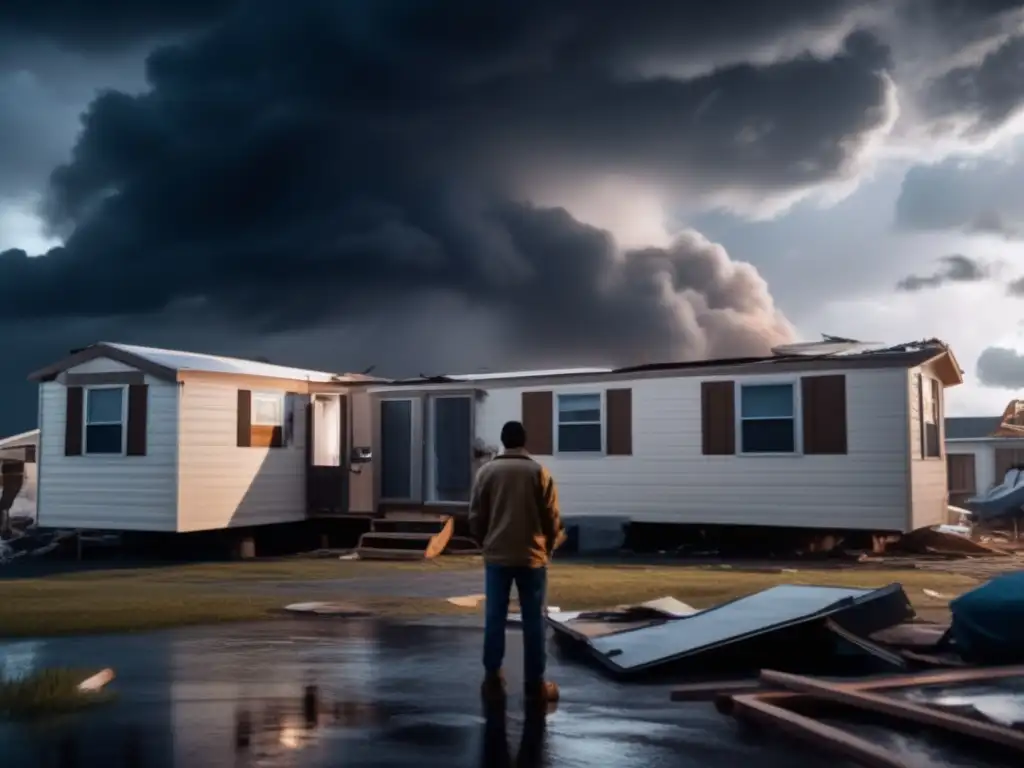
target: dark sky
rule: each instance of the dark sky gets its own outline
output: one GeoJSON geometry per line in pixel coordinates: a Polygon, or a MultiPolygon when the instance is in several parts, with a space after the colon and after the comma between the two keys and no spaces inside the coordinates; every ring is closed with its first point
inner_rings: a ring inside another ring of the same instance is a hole
{"type": "MultiPolygon", "coordinates": [[[[284,363],[350,371],[377,363],[380,372],[396,374],[560,364],[622,364],[647,360],[757,354],[795,334],[758,271],[691,229],[658,247],[623,249],[603,225],[536,202],[551,183],[585,186],[600,176],[629,176],[669,199],[699,200],[753,216],[811,190],[857,179],[865,156],[884,134],[987,135],[1012,119],[1024,98],[1019,72],[1024,38],[1006,37],[1021,3],[941,0],[774,0],[635,0],[619,3],[588,0],[169,0],[165,2],[8,0],[0,5],[0,51],[0,76],[52,85],[53,116],[25,96],[0,103],[0,202],[29,199],[60,246],[42,255],[15,249],[0,229],[0,323],[5,353],[0,402],[0,435],[35,424],[34,392],[21,375],[75,347],[103,339],[239,354],[263,354],[284,363]],[[88,91],[77,128],[68,109],[88,91]],[[901,75],[920,86],[897,98],[901,75]],[[979,56],[956,57],[961,48],[988,45],[979,56]]],[[[982,201],[938,204],[908,175],[897,218],[911,228],[1004,226],[982,201]]]]}

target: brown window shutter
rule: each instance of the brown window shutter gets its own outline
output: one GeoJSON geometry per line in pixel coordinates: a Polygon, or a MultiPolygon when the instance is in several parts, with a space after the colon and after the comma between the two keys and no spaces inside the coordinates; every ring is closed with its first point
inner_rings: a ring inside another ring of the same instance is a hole
{"type": "Polygon", "coordinates": [[[80,456],[83,452],[84,395],[83,387],[66,387],[66,407],[65,456],[80,456]]]}
{"type": "Polygon", "coordinates": [[[706,381],[701,383],[702,441],[702,451],[704,455],[734,455],[736,450],[735,385],[734,381],[706,381]]]}
{"type": "Polygon", "coordinates": [[[976,466],[974,454],[947,454],[947,488],[950,493],[972,493],[976,491],[976,466]]]}
{"type": "Polygon", "coordinates": [[[632,390],[627,388],[622,389],[610,389],[606,391],[606,455],[632,456],[632,390]]]}
{"type": "Polygon", "coordinates": [[[127,456],[146,456],[147,438],[148,386],[144,384],[138,385],[133,384],[128,387],[128,414],[126,452],[127,456]]]}
{"type": "Polygon", "coordinates": [[[251,391],[247,390],[238,390],[237,405],[237,447],[250,447],[252,444],[251,425],[251,391]]]}
{"type": "Polygon", "coordinates": [[[37,447],[34,445],[26,446],[25,453],[25,463],[32,464],[37,463],[37,447]]]}
{"type": "Polygon", "coordinates": [[[812,376],[803,377],[801,381],[801,391],[803,426],[803,453],[809,455],[843,455],[848,453],[848,438],[845,375],[834,375],[812,376]]]}
{"type": "Polygon", "coordinates": [[[521,419],[527,435],[527,441],[526,448],[529,453],[536,455],[553,455],[553,393],[549,391],[523,392],[521,399],[521,419]]]}

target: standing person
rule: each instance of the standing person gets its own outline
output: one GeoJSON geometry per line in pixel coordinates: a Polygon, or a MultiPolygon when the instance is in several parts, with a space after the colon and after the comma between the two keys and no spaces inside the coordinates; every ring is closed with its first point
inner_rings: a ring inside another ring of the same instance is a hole
{"type": "Polygon", "coordinates": [[[480,468],[475,479],[470,502],[469,523],[474,538],[481,544],[485,565],[485,614],[484,657],[485,677],[482,689],[484,696],[490,698],[503,694],[505,686],[502,668],[505,651],[505,632],[512,585],[515,584],[521,609],[524,650],[524,681],[527,698],[555,702],[559,694],[557,685],[545,680],[546,656],[546,638],[544,612],[547,582],[547,565],[563,534],[555,484],[551,474],[525,451],[526,431],[519,421],[509,421],[501,429],[502,453],[480,468]]]}

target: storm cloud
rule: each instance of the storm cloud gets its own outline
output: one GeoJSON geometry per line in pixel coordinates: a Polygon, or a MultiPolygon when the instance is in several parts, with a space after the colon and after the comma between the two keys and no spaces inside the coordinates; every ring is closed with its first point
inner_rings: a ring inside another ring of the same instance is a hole
{"type": "Polygon", "coordinates": [[[940,268],[933,272],[925,275],[909,275],[899,281],[896,286],[897,290],[907,292],[913,292],[925,289],[937,288],[950,283],[963,283],[976,282],[986,279],[990,274],[990,267],[986,264],[961,254],[953,254],[939,258],[940,268]]]}
{"type": "Polygon", "coordinates": [[[996,346],[987,348],[980,355],[976,365],[978,378],[983,385],[996,388],[1009,389],[1019,389],[1024,388],[1024,357],[1017,350],[996,346]]]}
{"type": "Polygon", "coordinates": [[[969,233],[993,235],[1010,240],[1024,239],[1024,146],[1018,146],[1014,155],[1006,158],[953,158],[936,164],[916,166],[906,174],[896,206],[896,224],[903,229],[928,231],[953,230],[969,233]]]}
{"type": "Polygon", "coordinates": [[[665,67],[689,45],[710,61],[801,23],[841,24],[849,3],[823,3],[809,20],[794,2],[746,17],[749,27],[730,29],[690,6],[650,0],[622,15],[583,2],[461,4],[457,22],[432,4],[246,2],[201,35],[153,51],[147,63],[147,93],[104,92],[88,109],[71,162],[53,171],[46,209],[48,223],[66,244],[39,259],[14,251],[0,256],[0,317],[106,317],[160,312],[180,302],[196,301],[256,328],[274,331],[332,322],[351,312],[371,312],[375,302],[432,293],[457,295],[502,317],[512,346],[586,345],[594,355],[628,363],[639,356],[681,357],[758,352],[792,333],[756,272],[693,233],[684,233],[668,248],[622,252],[608,234],[557,209],[538,208],[528,201],[536,179],[626,173],[671,188],[705,188],[771,197],[833,181],[849,174],[865,141],[892,117],[887,48],[867,33],[854,33],[828,58],[799,53],[767,65],[732,64],[690,78],[641,72],[656,61],[665,67]],[[816,103],[813,110],[792,107],[795,93],[816,103]]]}
{"type": "MultiPolygon", "coordinates": [[[[42,209],[47,229],[64,244],[44,255],[0,248],[0,322],[7,328],[49,327],[45,349],[88,343],[85,330],[111,338],[255,355],[268,347],[302,357],[302,338],[321,351],[295,363],[335,369],[358,367],[372,354],[394,374],[567,362],[611,364],[763,353],[794,333],[756,268],[757,250],[732,255],[685,225],[655,247],[623,247],[599,220],[581,220],[551,201],[550,189],[571,190],[619,176],[653,191],[668,206],[680,199],[751,215],[858,178],[900,114],[898,31],[924,17],[935,40],[1000,41],[1005,2],[818,0],[599,3],[591,0],[456,0],[410,3],[397,0],[147,0],[132,4],[16,1],[0,4],[0,39],[41,51],[128,61],[145,49],[144,84],[109,79],[84,111],[71,147],[66,112],[80,103],[81,91],[13,117],[0,106],[0,140],[17,151],[0,157],[13,196],[50,168],[42,209]],[[64,117],[49,125],[36,116],[60,108],[64,117]]],[[[992,128],[1013,113],[1012,100],[991,84],[960,92],[938,84],[953,68],[985,64],[982,60],[938,66],[922,110],[937,122],[956,112],[992,128]]],[[[35,70],[0,44],[0,85],[35,70]]],[[[37,100],[73,66],[67,63],[33,92],[37,100]]]]}

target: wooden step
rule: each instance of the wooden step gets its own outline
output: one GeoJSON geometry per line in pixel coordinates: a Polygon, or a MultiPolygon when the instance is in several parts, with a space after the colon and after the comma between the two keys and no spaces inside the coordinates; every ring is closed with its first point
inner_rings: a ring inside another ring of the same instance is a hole
{"type": "Polygon", "coordinates": [[[372,520],[371,531],[378,533],[422,533],[430,535],[435,535],[442,532],[446,523],[444,520],[399,520],[386,518],[372,520]]]}
{"type": "Polygon", "coordinates": [[[357,552],[360,558],[369,559],[430,559],[443,552],[452,536],[454,521],[449,517],[440,529],[432,532],[394,532],[372,531],[362,535],[357,546],[357,552]]]}

